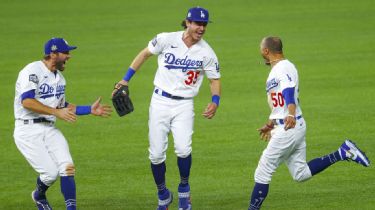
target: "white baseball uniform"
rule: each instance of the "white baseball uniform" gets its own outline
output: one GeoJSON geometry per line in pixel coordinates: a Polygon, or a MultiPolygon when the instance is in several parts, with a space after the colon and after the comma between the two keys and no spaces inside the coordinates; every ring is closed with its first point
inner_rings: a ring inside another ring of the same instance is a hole
{"type": "Polygon", "coordinates": [[[198,42],[189,48],[185,44],[182,39],[184,31],[165,33],[158,34],[154,39],[149,42],[148,47],[149,51],[153,54],[158,55],[158,67],[154,81],[155,89],[151,101],[149,112],[149,138],[150,144],[149,151],[150,153],[149,158],[153,164],[160,164],[167,158],[165,153],[168,146],[168,133],[172,131],[174,142],[175,152],[178,157],[187,157],[192,151],[191,146],[193,130],[194,112],[193,101],[193,97],[197,95],[203,80],[203,73],[210,79],[216,79],[220,78],[219,65],[218,60],[212,48],[202,39],[198,42]]]}
{"type": "Polygon", "coordinates": [[[269,184],[271,180],[272,175],[281,163],[286,162],[288,168],[295,181],[304,181],[311,177],[311,173],[306,161],[306,144],[305,140],[306,128],[306,124],[302,116],[302,112],[299,103],[298,95],[299,93],[299,82],[297,70],[291,62],[287,60],[281,60],[272,68],[267,80],[266,87],[268,102],[272,111],[269,117],[276,124],[275,128],[271,131],[271,138],[266,149],[264,150],[255,173],[255,182],[263,184],[269,184]],[[282,92],[285,88],[296,88],[294,93],[296,108],[296,126],[292,129],[285,130],[283,120],[288,114],[288,110],[282,92]]]}
{"type": "Polygon", "coordinates": [[[58,70],[54,73],[49,70],[42,61],[36,61],[29,64],[20,71],[17,79],[14,104],[15,124],[14,137],[17,147],[32,167],[40,174],[40,178],[42,182],[49,186],[57,179],[58,175],[62,176],[66,176],[65,171],[66,165],[73,163],[69,150],[67,142],[63,135],[54,125],[56,118],[55,116],[36,113],[30,110],[26,109],[22,106],[22,99],[35,89],[35,99],[45,105],[50,107],[57,108],[65,107],[65,90],[66,82],[62,74],[58,70]],[[40,122],[41,117],[51,122],[40,122]]]}

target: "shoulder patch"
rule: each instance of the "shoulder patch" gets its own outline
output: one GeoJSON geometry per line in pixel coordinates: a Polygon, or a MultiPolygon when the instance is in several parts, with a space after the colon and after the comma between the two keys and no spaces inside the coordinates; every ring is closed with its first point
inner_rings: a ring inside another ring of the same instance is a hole
{"type": "Polygon", "coordinates": [[[30,74],[29,77],[29,81],[33,82],[34,83],[38,84],[39,81],[37,75],[35,74],[30,74]]]}
{"type": "Polygon", "coordinates": [[[276,78],[273,78],[269,80],[266,82],[266,90],[267,92],[273,88],[278,86],[279,84],[276,78]]]}
{"type": "Polygon", "coordinates": [[[151,42],[154,47],[156,46],[157,42],[157,36],[155,36],[152,41],[153,42],[151,42]]]}

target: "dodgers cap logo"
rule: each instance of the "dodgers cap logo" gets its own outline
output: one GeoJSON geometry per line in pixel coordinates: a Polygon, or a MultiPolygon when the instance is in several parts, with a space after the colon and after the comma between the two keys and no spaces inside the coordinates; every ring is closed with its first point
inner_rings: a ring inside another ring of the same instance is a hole
{"type": "Polygon", "coordinates": [[[194,7],[189,9],[186,18],[186,20],[198,22],[212,22],[210,21],[209,20],[209,14],[208,10],[205,9],[201,7],[194,7]]]}

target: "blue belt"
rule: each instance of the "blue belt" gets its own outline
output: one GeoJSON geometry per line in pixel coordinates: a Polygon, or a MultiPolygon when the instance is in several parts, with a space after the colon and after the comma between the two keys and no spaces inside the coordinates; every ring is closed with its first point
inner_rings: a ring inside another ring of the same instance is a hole
{"type": "Polygon", "coordinates": [[[177,100],[189,99],[190,98],[186,98],[178,96],[171,95],[171,94],[162,90],[156,89],[155,88],[155,93],[158,94],[159,94],[165,97],[177,100]]]}
{"type": "MultiPolygon", "coordinates": [[[[284,124],[284,120],[282,119],[273,119],[273,123],[279,125],[280,125],[284,124]]],[[[294,119],[298,120],[302,118],[302,115],[298,116],[294,119]]]]}

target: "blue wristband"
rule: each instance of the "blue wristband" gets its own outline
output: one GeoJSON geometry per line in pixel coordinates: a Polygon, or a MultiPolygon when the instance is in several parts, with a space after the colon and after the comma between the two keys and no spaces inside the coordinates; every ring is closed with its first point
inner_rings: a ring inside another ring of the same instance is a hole
{"type": "Polygon", "coordinates": [[[79,115],[86,115],[91,114],[91,106],[76,106],[76,114],[79,115]]]}
{"type": "Polygon", "coordinates": [[[212,102],[216,104],[218,106],[219,106],[220,100],[220,96],[218,95],[213,95],[212,98],[212,102]]]}
{"type": "Polygon", "coordinates": [[[133,68],[129,67],[127,72],[125,76],[124,75],[123,80],[127,81],[131,81],[130,80],[133,76],[135,73],[136,72],[133,68]]]}

